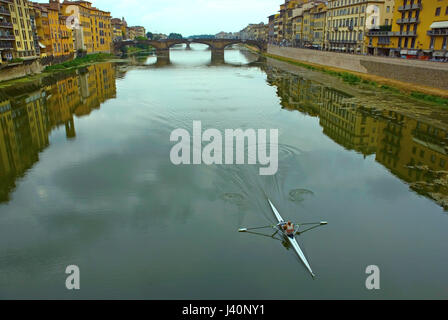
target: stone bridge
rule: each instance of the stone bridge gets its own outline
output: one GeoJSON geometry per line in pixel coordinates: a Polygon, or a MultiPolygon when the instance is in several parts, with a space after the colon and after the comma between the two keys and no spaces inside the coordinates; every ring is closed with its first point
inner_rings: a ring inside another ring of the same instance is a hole
{"type": "Polygon", "coordinates": [[[123,47],[134,46],[140,44],[144,44],[149,45],[155,48],[157,55],[169,55],[170,48],[176,45],[183,44],[187,44],[187,48],[192,43],[196,43],[208,45],[212,52],[212,56],[217,56],[224,55],[224,51],[226,47],[236,44],[245,44],[256,47],[263,52],[267,52],[267,43],[262,41],[249,40],[229,39],[169,39],[165,40],[130,40],[118,42],[114,43],[114,50],[117,54],[123,47]]]}

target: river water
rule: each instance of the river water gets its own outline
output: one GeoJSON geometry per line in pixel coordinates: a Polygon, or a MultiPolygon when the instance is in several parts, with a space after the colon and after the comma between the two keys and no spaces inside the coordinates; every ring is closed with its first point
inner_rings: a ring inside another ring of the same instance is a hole
{"type": "Polygon", "coordinates": [[[197,44],[190,52],[177,47],[171,51],[170,58],[141,57],[128,64],[104,63],[48,79],[38,84],[17,86],[0,93],[0,298],[35,298],[232,299],[367,299],[448,298],[448,188],[447,113],[395,95],[362,89],[361,94],[341,81],[296,68],[292,74],[276,61],[264,61],[242,49],[226,50],[225,61],[211,61],[211,52],[197,44]],[[172,130],[183,128],[191,132],[194,120],[201,121],[204,128],[229,129],[279,129],[279,170],[275,176],[260,176],[257,167],[248,165],[173,165],[170,160],[172,130]],[[313,280],[294,252],[278,240],[260,235],[237,233],[238,228],[271,224],[276,222],[264,195],[272,199],[284,217],[299,222],[329,221],[329,225],[304,233],[298,239],[317,277],[313,280]],[[69,264],[79,266],[81,275],[81,291],[69,291],[65,288],[66,268],[69,264]],[[366,267],[379,266],[381,290],[366,290],[366,267]],[[418,117],[409,112],[409,105],[418,108],[418,117]],[[392,109],[383,109],[390,99],[392,109]]]}

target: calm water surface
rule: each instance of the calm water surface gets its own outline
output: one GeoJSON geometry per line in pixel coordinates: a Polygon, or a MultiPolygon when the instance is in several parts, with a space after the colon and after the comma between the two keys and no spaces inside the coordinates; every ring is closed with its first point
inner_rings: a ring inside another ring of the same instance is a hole
{"type": "Polygon", "coordinates": [[[100,64],[32,86],[2,92],[0,98],[0,298],[78,298],[207,299],[230,298],[243,299],[448,298],[448,216],[444,209],[448,207],[448,171],[447,132],[443,122],[436,125],[397,112],[382,111],[345,102],[351,96],[341,90],[280,70],[269,62],[256,62],[257,57],[240,50],[227,50],[225,61],[211,61],[211,53],[198,45],[191,51],[172,49],[170,60],[153,57],[138,60],[135,66],[100,64]],[[273,177],[260,177],[255,166],[173,166],[169,160],[171,131],[177,128],[191,129],[193,120],[201,120],[205,128],[252,128],[279,129],[279,173],[273,177]],[[266,225],[275,221],[263,196],[266,192],[285,217],[300,222],[328,220],[329,226],[303,234],[299,239],[318,278],[313,280],[293,252],[272,238],[235,232],[241,227],[266,225]],[[65,289],[65,267],[73,264],[81,268],[81,291],[71,293],[65,289]],[[381,268],[381,290],[374,292],[365,290],[365,268],[375,264],[381,268]]]}

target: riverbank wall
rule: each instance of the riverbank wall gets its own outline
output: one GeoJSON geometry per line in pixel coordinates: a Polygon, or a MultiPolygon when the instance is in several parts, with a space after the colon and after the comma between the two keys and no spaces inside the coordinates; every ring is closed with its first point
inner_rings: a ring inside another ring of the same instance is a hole
{"type": "Polygon", "coordinates": [[[12,64],[0,65],[0,82],[16,79],[32,75],[41,73],[48,66],[49,66],[65,62],[74,59],[74,54],[69,55],[56,57],[51,56],[39,59],[31,60],[27,60],[17,63],[12,64]]]}
{"type": "MultiPolygon", "coordinates": [[[[284,47],[269,45],[267,53],[274,56],[290,59],[300,62],[343,70],[354,73],[380,77],[418,86],[423,86],[443,90],[448,90],[448,63],[415,60],[357,55],[305,49],[284,47]]],[[[415,89],[421,91],[420,89],[415,89]]]]}

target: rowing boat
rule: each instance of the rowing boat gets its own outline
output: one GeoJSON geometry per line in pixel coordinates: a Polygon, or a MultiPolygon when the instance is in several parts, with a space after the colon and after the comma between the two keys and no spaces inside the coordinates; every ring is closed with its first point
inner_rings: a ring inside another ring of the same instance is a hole
{"type": "Polygon", "coordinates": [[[297,240],[295,236],[290,237],[286,235],[283,229],[282,230],[282,225],[284,225],[285,221],[280,214],[274,205],[270,200],[268,200],[273,212],[277,219],[279,224],[277,226],[278,229],[283,233],[290,243],[293,248],[294,249],[301,260],[313,277],[315,277],[315,276],[311,268],[309,263],[299,245],[297,240]]]}

